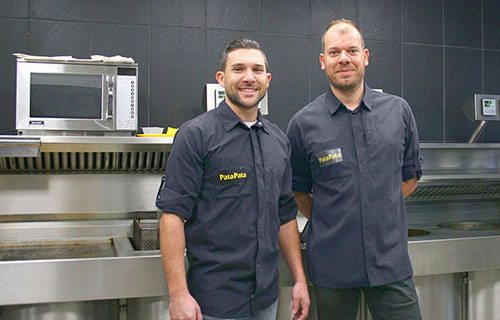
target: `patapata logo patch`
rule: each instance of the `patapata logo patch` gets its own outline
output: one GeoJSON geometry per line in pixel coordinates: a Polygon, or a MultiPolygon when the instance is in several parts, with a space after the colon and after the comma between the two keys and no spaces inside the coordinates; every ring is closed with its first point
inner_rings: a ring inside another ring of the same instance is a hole
{"type": "Polygon", "coordinates": [[[322,152],[317,155],[317,157],[320,167],[323,167],[337,163],[342,162],[342,153],[340,148],[334,148],[322,152]]]}

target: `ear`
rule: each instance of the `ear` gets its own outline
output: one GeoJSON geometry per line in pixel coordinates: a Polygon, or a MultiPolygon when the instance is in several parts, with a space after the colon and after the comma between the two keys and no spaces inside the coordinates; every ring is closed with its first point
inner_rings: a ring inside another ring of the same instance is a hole
{"type": "Polygon", "coordinates": [[[224,83],[224,81],[225,75],[223,71],[218,71],[216,74],[216,80],[218,81],[219,85],[220,85],[225,88],[224,83]]]}
{"type": "Polygon", "coordinates": [[[267,84],[267,88],[269,88],[269,86],[271,79],[272,78],[271,73],[267,73],[266,75],[267,81],[266,80],[267,84]]]}
{"type": "Polygon", "coordinates": [[[326,68],[325,63],[324,59],[325,61],[325,57],[323,53],[320,53],[319,58],[320,63],[322,71],[323,70],[327,69],[326,68]]]}
{"type": "Polygon", "coordinates": [[[364,50],[365,60],[364,65],[367,66],[369,65],[369,50],[365,48],[364,50]]]}

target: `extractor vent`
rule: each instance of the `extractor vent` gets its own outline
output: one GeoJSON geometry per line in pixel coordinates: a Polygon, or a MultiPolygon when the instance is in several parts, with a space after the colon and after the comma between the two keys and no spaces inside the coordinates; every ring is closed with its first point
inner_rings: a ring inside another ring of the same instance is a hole
{"type": "Polygon", "coordinates": [[[0,173],[47,172],[53,173],[60,172],[117,172],[143,171],[164,172],[169,152],[152,151],[146,152],[42,152],[40,157],[20,157],[0,158],[0,173]]]}
{"type": "Polygon", "coordinates": [[[406,199],[409,200],[419,201],[432,200],[447,200],[470,199],[500,198],[500,184],[477,184],[475,185],[468,185],[436,186],[431,186],[419,187],[406,199]]]}

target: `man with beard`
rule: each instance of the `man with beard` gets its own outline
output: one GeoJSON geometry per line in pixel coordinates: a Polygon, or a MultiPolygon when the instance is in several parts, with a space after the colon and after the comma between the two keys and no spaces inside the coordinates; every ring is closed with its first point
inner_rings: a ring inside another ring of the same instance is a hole
{"type": "Polygon", "coordinates": [[[279,287],[278,266],[280,247],[295,282],[292,295],[292,311],[295,319],[303,320],[308,316],[309,302],[306,280],[302,265],[296,216],[297,208],[291,188],[290,146],[285,134],[275,125],[260,116],[257,105],[265,95],[272,75],[267,72],[267,60],[258,42],[244,38],[232,41],[223,53],[221,71],[217,72],[216,78],[226,91],[225,100],[216,108],[183,124],[177,132],[168,161],[164,180],[155,203],[162,211],[160,223],[160,246],[170,297],[170,318],[199,320],[236,319],[275,320],[279,287]],[[185,247],[189,264],[186,278],[184,262],[185,247]]]}
{"type": "Polygon", "coordinates": [[[319,320],[336,319],[347,320],[356,318],[361,293],[363,293],[374,320],[406,320],[421,319],[418,299],[412,278],[412,269],[407,248],[407,221],[404,198],[414,191],[421,172],[419,160],[419,143],[416,124],[409,105],[402,98],[372,90],[364,81],[364,70],[368,65],[369,51],[364,46],[363,38],[358,28],[353,22],[344,19],[333,21],[327,28],[322,39],[323,48],[319,58],[330,84],[328,90],[298,112],[290,122],[287,132],[292,148],[291,156],[293,179],[292,187],[300,210],[310,221],[307,241],[308,269],[317,302],[319,320]]]}

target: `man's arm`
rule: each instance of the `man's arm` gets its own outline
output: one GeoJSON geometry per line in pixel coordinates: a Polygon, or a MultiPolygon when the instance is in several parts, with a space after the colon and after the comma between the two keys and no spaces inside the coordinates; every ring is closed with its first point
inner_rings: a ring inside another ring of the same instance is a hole
{"type": "Polygon", "coordinates": [[[309,311],[310,301],[308,291],[307,282],[303,268],[300,247],[300,242],[299,238],[297,220],[294,219],[282,225],[281,225],[278,237],[278,239],[282,254],[295,281],[292,293],[292,313],[294,316],[293,320],[303,320],[307,318],[309,311]]]}
{"type": "Polygon", "coordinates": [[[186,279],[184,252],[185,252],[185,240],[184,223],[183,218],[177,215],[163,212],[160,221],[160,249],[165,273],[168,285],[170,300],[169,312],[171,320],[202,320],[202,316],[200,308],[197,302],[190,294],[188,290],[186,279]]]}
{"type": "Polygon", "coordinates": [[[295,199],[296,202],[298,206],[300,212],[308,219],[310,219],[311,215],[312,207],[312,197],[310,193],[307,193],[294,191],[295,199]]]}
{"type": "Polygon", "coordinates": [[[406,198],[414,192],[417,186],[417,179],[416,177],[409,180],[403,181],[402,184],[402,190],[404,198],[406,198]]]}

